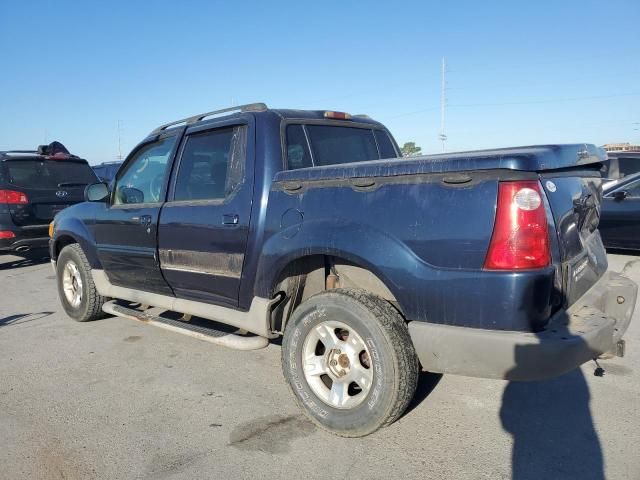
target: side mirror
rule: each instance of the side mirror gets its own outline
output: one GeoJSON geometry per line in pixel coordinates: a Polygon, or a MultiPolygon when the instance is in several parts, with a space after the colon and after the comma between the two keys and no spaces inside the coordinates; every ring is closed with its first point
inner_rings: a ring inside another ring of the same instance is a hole
{"type": "Polygon", "coordinates": [[[124,204],[131,204],[144,203],[144,193],[140,190],[135,188],[129,187],[123,187],[116,192],[119,194],[121,202],[124,204]]]}
{"type": "Polygon", "coordinates": [[[105,183],[96,183],[87,186],[84,193],[85,201],[92,202],[99,202],[106,201],[109,197],[109,189],[105,183]]]}
{"type": "Polygon", "coordinates": [[[613,193],[613,198],[617,201],[621,201],[625,199],[628,195],[628,192],[624,190],[620,190],[613,193]]]}

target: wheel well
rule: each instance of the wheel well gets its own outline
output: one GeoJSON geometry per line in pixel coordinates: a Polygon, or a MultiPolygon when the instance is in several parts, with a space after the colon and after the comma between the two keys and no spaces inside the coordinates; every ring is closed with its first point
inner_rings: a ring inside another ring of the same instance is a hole
{"type": "Polygon", "coordinates": [[[336,256],[320,255],[313,255],[296,259],[287,265],[279,276],[272,294],[284,294],[284,300],[278,304],[272,315],[272,330],[276,332],[283,332],[289,317],[297,306],[308,298],[323,291],[335,288],[355,288],[364,290],[374,294],[388,301],[402,314],[402,311],[394,295],[380,278],[368,269],[336,256]]]}
{"type": "Polygon", "coordinates": [[[55,258],[57,259],[59,255],[63,248],[71,244],[78,243],[73,237],[66,235],[65,235],[58,238],[55,245],[55,251],[54,249],[55,258]]]}

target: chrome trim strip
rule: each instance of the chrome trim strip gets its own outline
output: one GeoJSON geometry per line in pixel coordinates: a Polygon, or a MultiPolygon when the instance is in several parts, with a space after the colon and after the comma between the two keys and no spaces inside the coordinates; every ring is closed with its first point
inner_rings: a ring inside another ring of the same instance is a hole
{"type": "Polygon", "coordinates": [[[103,270],[93,270],[91,272],[97,291],[103,296],[154,306],[181,313],[185,313],[236,327],[267,338],[274,338],[279,336],[270,331],[270,314],[273,306],[280,301],[280,298],[270,299],[259,297],[253,298],[249,311],[245,312],[217,305],[178,298],[155,293],[146,292],[118,286],[111,284],[103,270]]]}
{"type": "Polygon", "coordinates": [[[160,249],[159,253],[161,269],[203,274],[219,276],[238,279],[241,277],[244,255],[239,253],[233,254],[204,252],[188,250],[160,249]]]}

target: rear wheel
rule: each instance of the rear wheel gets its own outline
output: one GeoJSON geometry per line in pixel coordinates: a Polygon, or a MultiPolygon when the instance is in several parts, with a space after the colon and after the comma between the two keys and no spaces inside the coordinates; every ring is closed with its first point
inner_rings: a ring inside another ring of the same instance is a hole
{"type": "Polygon", "coordinates": [[[95,287],[91,273],[91,268],[84,253],[78,244],[71,244],[63,248],[57,260],[56,272],[58,291],[61,303],[67,314],[76,321],[88,321],[105,317],[102,307],[107,299],[99,295],[95,287]]]}
{"type": "Polygon", "coordinates": [[[351,437],[363,436],[391,423],[401,416],[415,393],[418,375],[418,361],[404,319],[388,302],[374,295],[358,290],[337,289],[315,295],[297,308],[288,324],[284,335],[282,353],[283,372],[300,406],[315,423],[335,434],[351,437]]]}

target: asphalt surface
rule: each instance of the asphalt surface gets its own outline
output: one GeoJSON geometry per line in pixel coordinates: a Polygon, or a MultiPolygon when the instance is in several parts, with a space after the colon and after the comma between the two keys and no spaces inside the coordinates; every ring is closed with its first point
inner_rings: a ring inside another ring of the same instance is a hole
{"type": "MultiPolygon", "coordinates": [[[[640,349],[640,322],[638,310],[627,334],[628,355],[601,362],[607,374],[595,378],[593,362],[550,382],[523,383],[423,374],[416,399],[407,414],[391,426],[363,439],[343,439],[320,431],[301,415],[281,375],[279,345],[252,352],[234,351],[126,319],[114,318],[79,324],[66,317],[58,303],[53,274],[48,262],[0,255],[0,478],[104,479],[137,478],[314,478],[557,479],[640,479],[640,349]]],[[[640,260],[630,256],[610,255],[610,267],[640,282],[640,260]]]]}

